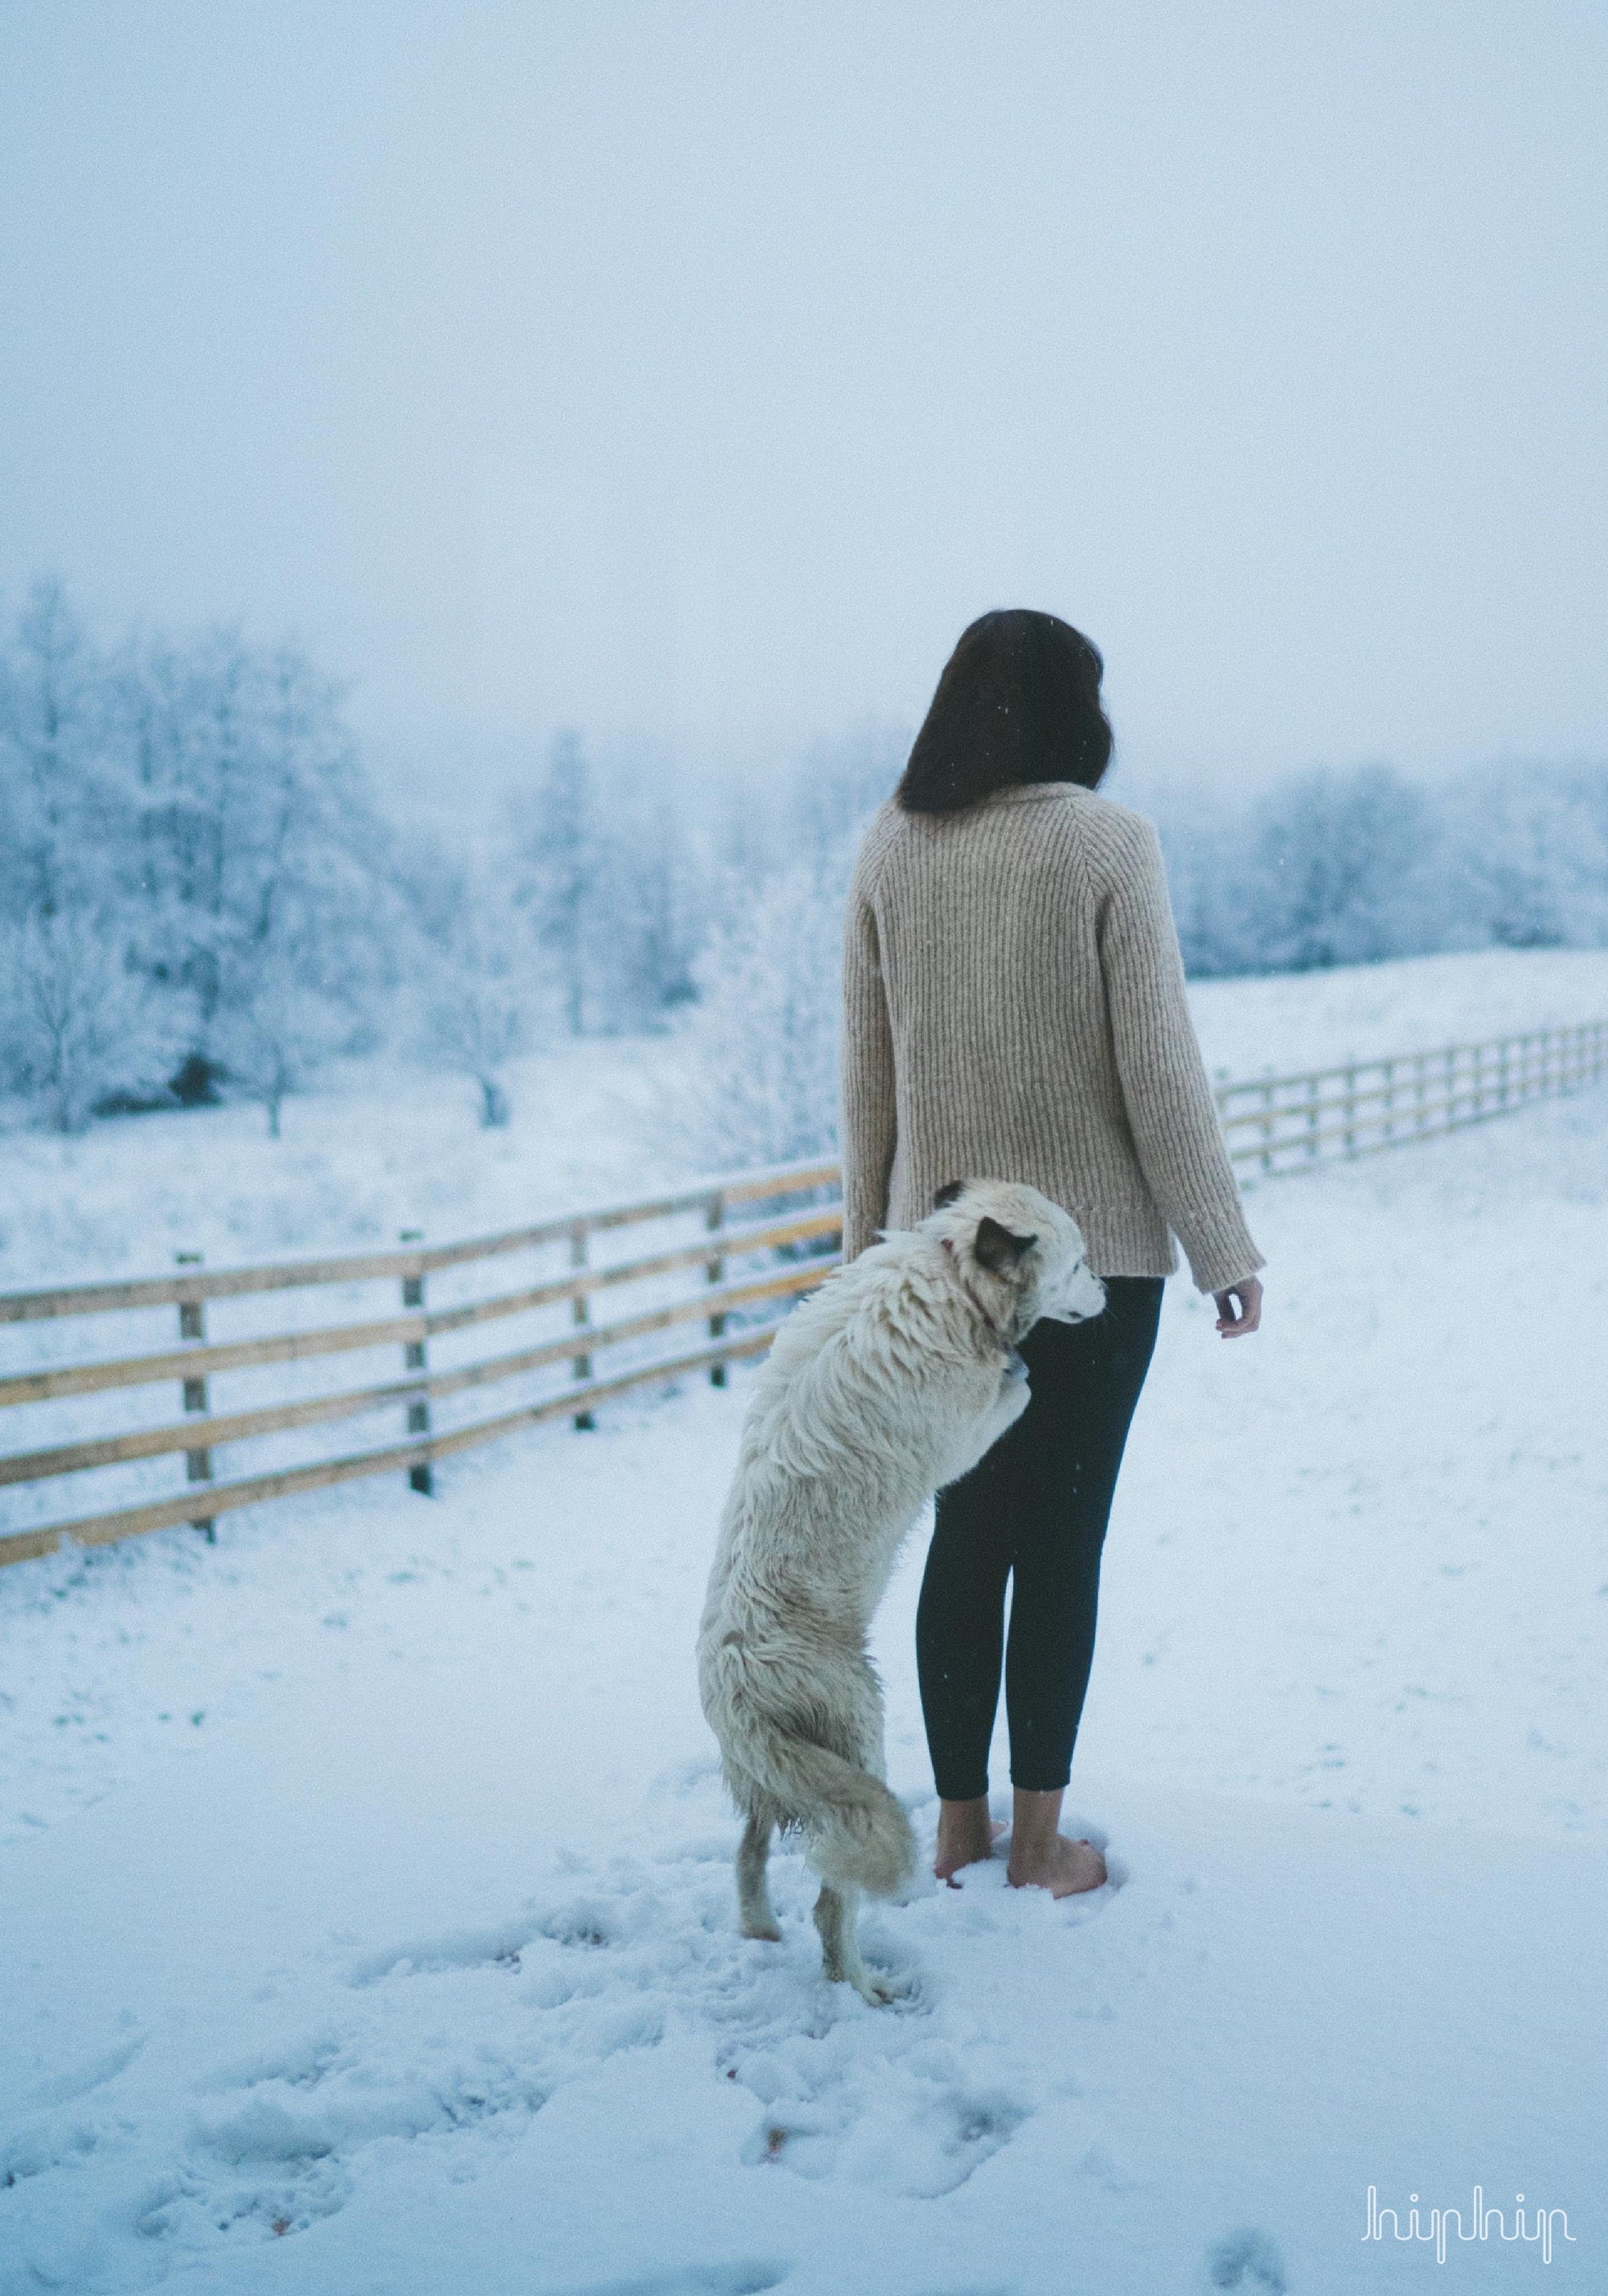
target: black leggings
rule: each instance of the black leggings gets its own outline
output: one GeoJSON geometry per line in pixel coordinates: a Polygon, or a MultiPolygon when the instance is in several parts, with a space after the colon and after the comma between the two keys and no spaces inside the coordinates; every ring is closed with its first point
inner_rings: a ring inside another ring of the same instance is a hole
{"type": "Polygon", "coordinates": [[[1106,1278],[1108,1303],[1103,1315],[1077,1326],[1041,1322],[1022,1345],[1033,1391],[1025,1414],[967,1476],[940,1493],[917,1615],[917,1656],[924,1718],[938,1793],[945,1800],[971,1800],[987,1794],[989,1751],[998,1699],[1004,1646],[1013,1784],[1029,1790],[1053,1791],[1065,1786],[1093,1659],[1101,1550],[1128,1431],[1153,1349],[1163,1287],[1160,1277],[1106,1278]],[[1013,1574],[1008,1644],[1004,1631],[1005,1586],[1013,1574]]]}

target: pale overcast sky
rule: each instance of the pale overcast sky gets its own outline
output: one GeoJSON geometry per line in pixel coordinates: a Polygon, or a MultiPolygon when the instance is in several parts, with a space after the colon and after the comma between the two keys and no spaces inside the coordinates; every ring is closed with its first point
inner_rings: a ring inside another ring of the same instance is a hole
{"type": "Polygon", "coordinates": [[[1096,636],[1125,751],[1140,767],[1214,775],[1292,761],[1608,754],[1604,619],[1607,8],[1582,0],[1103,0],[1098,4],[566,0],[0,0],[0,597],[57,570],[102,626],[242,617],[264,636],[291,626],[356,680],[354,710],[377,756],[453,758],[560,724],[693,757],[802,740],[862,717],[914,723],[959,627],[990,604],[1047,606],[1096,636]]]}

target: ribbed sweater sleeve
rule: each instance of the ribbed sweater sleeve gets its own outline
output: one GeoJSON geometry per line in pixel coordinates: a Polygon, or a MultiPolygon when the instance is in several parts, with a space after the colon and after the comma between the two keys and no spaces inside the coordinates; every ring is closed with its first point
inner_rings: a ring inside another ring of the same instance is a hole
{"type": "Polygon", "coordinates": [[[876,920],[857,871],[846,912],[843,961],[842,1147],[844,1209],[843,1256],[847,1262],[866,1248],[887,1222],[889,1181],[895,1152],[897,1129],[894,1050],[879,950],[876,920]]]}
{"type": "Polygon", "coordinates": [[[1112,865],[1101,892],[1100,947],[1115,1058],[1127,1119],[1144,1181],[1186,1254],[1196,1286],[1204,1293],[1224,1290],[1266,1264],[1249,1234],[1187,1003],[1184,972],[1159,840],[1152,825],[1129,814],[1113,822],[1112,865]]]}

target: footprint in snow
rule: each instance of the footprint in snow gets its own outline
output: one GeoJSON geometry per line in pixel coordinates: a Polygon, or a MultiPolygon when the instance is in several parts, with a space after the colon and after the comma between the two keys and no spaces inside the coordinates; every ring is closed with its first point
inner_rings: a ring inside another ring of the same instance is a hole
{"type": "MultiPolygon", "coordinates": [[[[867,1915],[867,1948],[905,1986],[904,2007],[877,2012],[824,1978],[810,1910],[816,1887],[795,1850],[775,1861],[783,1934],[780,1947],[741,1939],[732,1917],[729,1829],[714,1857],[704,1846],[607,1863],[569,1858],[561,1882],[510,1920],[400,1940],[350,1964],[340,2008],[217,2068],[160,2108],[172,2122],[127,2202],[144,2234],[192,2256],[295,2234],[347,2206],[369,2146],[398,2138],[423,2150],[456,2145],[472,2129],[517,2135],[560,2088],[594,2078],[609,2060],[657,2047],[669,2030],[705,2038],[710,2077],[748,2091],[755,2110],[744,2155],[759,2169],[874,2184],[919,2197],[952,2192],[1011,2141],[1039,2101],[1005,2048],[969,2034],[954,2043],[938,2027],[907,1914],[867,1915]]],[[[783,2267],[709,2265],[616,2288],[718,2296],[781,2284],[783,2267]]],[[[17,2172],[56,2170],[57,2153],[46,2147],[17,2172]]]]}
{"type": "Polygon", "coordinates": [[[695,2266],[622,2280],[595,2283],[558,2292],[556,2296],[759,2296],[780,2286],[791,2273],[792,2266],[772,2263],[742,2262],[724,2265],[695,2266]]]}
{"type": "Polygon", "coordinates": [[[1256,2228],[1242,2228],[1227,2234],[1210,2247],[1205,2257],[1205,2285],[1210,2292],[1244,2291],[1246,2296],[1284,2296],[1288,2286],[1281,2254],[1269,2236],[1256,2228]]]}

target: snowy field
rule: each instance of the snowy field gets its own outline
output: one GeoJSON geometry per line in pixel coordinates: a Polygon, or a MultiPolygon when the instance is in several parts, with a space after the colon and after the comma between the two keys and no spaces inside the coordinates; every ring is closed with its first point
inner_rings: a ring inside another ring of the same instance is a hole
{"type": "Polygon", "coordinates": [[[1213,1071],[1235,1077],[1304,1070],[1322,1062],[1420,1050],[1608,1017],[1608,952],[1597,950],[1487,950],[1307,972],[1194,983],[1189,993],[1203,1051],[1213,1071]]]}
{"type": "MultiPolygon", "coordinates": [[[[889,2012],[822,1984],[802,1864],[778,1861],[779,1948],[735,1938],[726,1812],[692,1678],[691,1640],[745,1383],[609,1410],[594,1435],[550,1430],[447,1465],[431,1503],[383,1482],[226,1519],[214,1549],[181,1531],[0,1571],[0,2294],[177,2289],[321,2296],[1130,2296],[1220,2288],[1301,2296],[1436,2285],[1608,2287],[1600,1906],[1608,1885],[1608,1568],[1602,1397],[1608,1260],[1608,1092],[1593,1091],[1433,1144],[1258,1189],[1251,1220],[1272,1266],[1264,1334],[1224,1348],[1205,1304],[1175,1283],[1108,1547],[1100,1652],[1071,1799],[1108,1845],[1114,1885],[1071,1906],[1006,1892],[998,1864],[866,1917],[867,1947],[902,1988],[889,2012]],[[1472,2203],[1505,2211],[1480,2240],[1366,2240],[1369,2186],[1401,2227],[1472,2203]]],[[[1439,959],[1310,982],[1214,984],[1198,994],[1210,1059],[1239,1072],[1608,1010],[1603,958],[1439,959]]],[[[288,1112],[320,1230],[260,1229],[248,1166],[217,1259],[383,1231],[433,1160],[428,1127],[398,1128],[390,1177],[311,1103],[288,1112]]],[[[488,1143],[464,1123],[460,1234],[506,1218],[505,1147],[531,1150],[533,1208],[631,1189],[597,1109],[627,1087],[594,1063],[593,1148],[488,1143]]],[[[912,1648],[919,1538],[880,1621],[893,1783],[931,1831],[912,1648]]],[[[6,1142],[9,1172],[192,1122],[152,1118],[75,1145],[6,1142]]],[[[159,1147],[122,1201],[182,1209],[179,1154],[159,1147]]],[[[105,1177],[78,1166],[86,1221],[105,1177]]]]}

